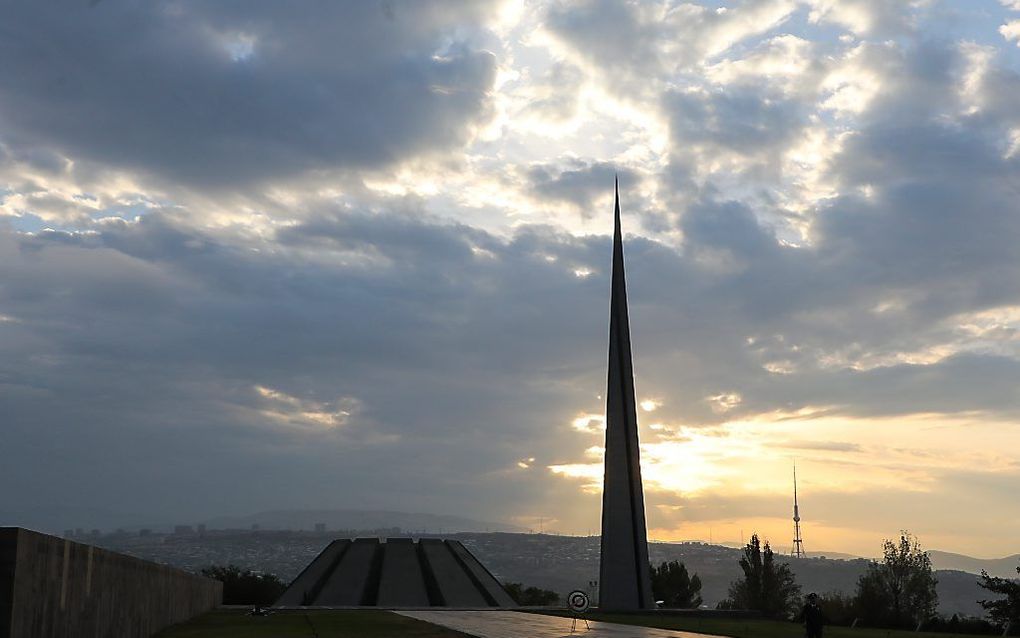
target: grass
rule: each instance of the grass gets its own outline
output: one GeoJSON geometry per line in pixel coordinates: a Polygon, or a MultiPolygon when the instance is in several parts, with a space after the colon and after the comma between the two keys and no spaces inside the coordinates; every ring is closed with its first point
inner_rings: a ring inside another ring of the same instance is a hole
{"type": "MultiPolygon", "coordinates": [[[[802,625],[789,622],[762,620],[747,620],[741,619],[649,614],[618,614],[593,612],[586,615],[589,620],[609,622],[658,628],[679,630],[739,638],[803,638],[805,632],[802,625]]],[[[824,638],[961,638],[965,636],[972,638],[972,634],[956,634],[858,628],[827,626],[824,630],[824,638]]],[[[565,612],[557,615],[570,616],[565,612]]]]}
{"type": "Polygon", "coordinates": [[[247,615],[247,611],[238,609],[212,611],[187,622],[170,627],[157,634],[157,638],[367,638],[399,636],[403,638],[466,638],[464,634],[385,611],[364,610],[340,611],[279,612],[267,617],[253,617],[247,615]]]}

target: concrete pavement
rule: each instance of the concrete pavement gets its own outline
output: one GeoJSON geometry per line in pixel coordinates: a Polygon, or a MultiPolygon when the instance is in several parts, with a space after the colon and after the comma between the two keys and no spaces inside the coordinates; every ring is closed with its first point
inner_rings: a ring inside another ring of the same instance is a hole
{"type": "Polygon", "coordinates": [[[589,621],[590,630],[586,629],[583,621],[578,620],[576,632],[571,633],[571,618],[510,611],[475,611],[425,610],[419,611],[397,611],[402,615],[421,620],[481,638],[719,638],[696,633],[641,627],[611,623],[589,621]]]}

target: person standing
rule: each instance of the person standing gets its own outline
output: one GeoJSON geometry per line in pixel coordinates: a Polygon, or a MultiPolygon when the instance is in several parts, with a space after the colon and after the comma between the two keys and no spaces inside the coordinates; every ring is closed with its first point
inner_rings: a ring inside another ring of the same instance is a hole
{"type": "Polygon", "coordinates": [[[801,612],[800,617],[805,626],[807,638],[822,638],[823,629],[825,622],[825,617],[818,603],[818,595],[813,592],[808,594],[806,603],[801,612]]]}

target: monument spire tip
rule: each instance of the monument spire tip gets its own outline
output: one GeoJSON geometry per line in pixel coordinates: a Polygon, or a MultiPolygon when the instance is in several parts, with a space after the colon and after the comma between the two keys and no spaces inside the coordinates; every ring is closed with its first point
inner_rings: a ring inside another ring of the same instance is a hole
{"type": "Polygon", "coordinates": [[[621,229],[620,215],[621,217],[620,208],[620,201],[618,177],[618,174],[614,179],[615,200],[614,219],[616,232],[619,233],[621,229]]]}

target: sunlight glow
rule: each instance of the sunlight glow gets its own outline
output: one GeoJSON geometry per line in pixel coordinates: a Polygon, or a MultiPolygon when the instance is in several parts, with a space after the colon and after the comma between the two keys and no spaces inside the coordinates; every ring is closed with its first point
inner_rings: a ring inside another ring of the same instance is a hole
{"type": "MultiPolygon", "coordinates": [[[[728,540],[737,540],[736,518],[748,530],[784,530],[784,538],[789,516],[792,461],[796,457],[803,495],[817,512],[819,497],[830,503],[884,491],[900,494],[937,495],[939,482],[947,473],[979,470],[988,477],[1016,466],[1010,451],[1020,446],[1020,429],[986,419],[983,415],[963,416],[921,414],[869,419],[830,415],[831,407],[818,406],[791,412],[771,412],[706,428],[657,423],[649,428],[662,438],[641,444],[641,468],[647,500],[658,505],[649,511],[649,525],[657,539],[676,540],[705,537],[709,525],[733,530],[728,540]],[[755,498],[775,505],[774,516],[762,518],[758,528],[743,508],[755,498]],[[694,521],[683,503],[715,503],[716,514],[700,514],[694,521]],[[963,442],[957,433],[965,427],[971,435],[963,442]]],[[[604,448],[592,445],[584,450],[584,461],[547,466],[554,476],[578,482],[580,489],[589,494],[601,494],[604,448]]],[[[826,546],[867,552],[869,539],[862,531],[828,526],[826,546]]],[[[812,520],[815,538],[819,538],[821,524],[812,520]]]]}
{"type": "Polygon", "coordinates": [[[335,402],[326,403],[304,399],[261,385],[255,385],[253,388],[258,396],[264,400],[265,407],[259,411],[264,416],[276,422],[302,427],[333,428],[347,424],[358,403],[354,398],[343,398],[335,402]]]}
{"type": "Polygon", "coordinates": [[[578,431],[592,433],[600,433],[605,431],[605,415],[588,413],[582,413],[572,421],[572,427],[578,431]]]}
{"type": "Polygon", "coordinates": [[[662,405],[662,402],[652,399],[645,399],[640,402],[640,406],[643,411],[648,412],[652,412],[662,405]]]}

